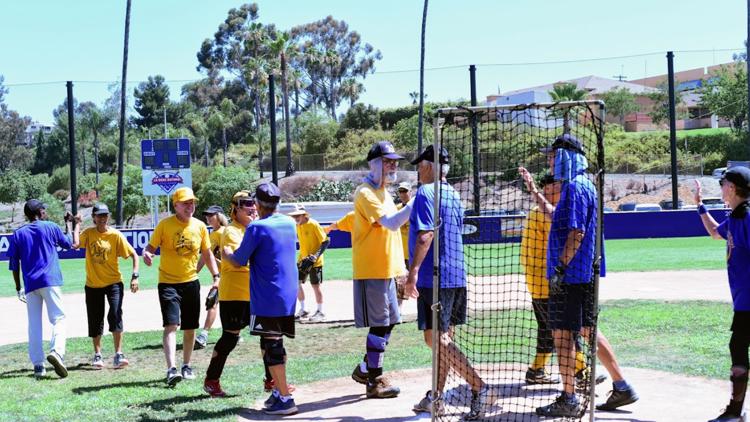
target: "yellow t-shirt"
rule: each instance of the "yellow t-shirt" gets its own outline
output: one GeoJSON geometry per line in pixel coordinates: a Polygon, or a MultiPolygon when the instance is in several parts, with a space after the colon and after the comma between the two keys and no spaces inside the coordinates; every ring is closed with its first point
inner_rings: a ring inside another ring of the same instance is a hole
{"type": "MultiPolygon", "coordinates": [[[[402,241],[403,252],[405,260],[408,260],[409,256],[408,242],[409,230],[409,221],[408,221],[402,225],[400,229],[402,241]]],[[[397,205],[397,209],[400,210],[406,205],[402,203],[397,205]]]]}
{"type": "Polygon", "coordinates": [[[537,207],[533,207],[529,213],[526,224],[522,232],[521,251],[521,264],[525,272],[527,287],[533,299],[545,299],[549,297],[549,285],[546,272],[547,241],[551,225],[551,219],[537,207]]]}
{"type": "MultiPolygon", "coordinates": [[[[250,301],[249,287],[250,273],[248,265],[241,266],[237,266],[229,262],[229,260],[221,260],[220,271],[221,275],[219,287],[219,301],[250,301]]],[[[246,232],[246,227],[236,222],[232,222],[229,226],[223,228],[221,239],[219,244],[221,248],[227,246],[234,250],[238,248],[246,232]]]]}
{"type": "Polygon", "coordinates": [[[209,233],[204,223],[192,216],[188,222],[182,222],[174,215],[159,222],[148,244],[154,248],[160,248],[159,282],[173,284],[189,282],[198,279],[197,268],[197,262],[202,251],[210,249],[209,233]]]}
{"type": "Polygon", "coordinates": [[[397,212],[396,207],[390,195],[385,188],[374,189],[368,183],[364,183],[356,189],[354,197],[354,218],[352,236],[352,247],[353,279],[387,279],[406,274],[403,250],[400,231],[391,231],[377,223],[381,217],[397,212]]]}
{"type": "MultiPolygon", "coordinates": [[[[310,218],[306,223],[297,225],[297,234],[300,247],[297,262],[310,255],[316,253],[327,236],[324,230],[316,220],[310,218]]],[[[322,254],[315,263],[313,267],[322,267],[324,263],[324,258],[322,254]]]]}
{"type": "Polygon", "coordinates": [[[225,226],[221,226],[216,230],[214,230],[210,233],[209,238],[211,245],[210,247],[213,254],[216,259],[221,259],[221,241],[222,235],[225,229],[225,226]]]}
{"type": "Polygon", "coordinates": [[[354,211],[350,211],[343,217],[336,222],[337,230],[348,232],[352,232],[354,223],[354,211]]]}
{"type": "Polygon", "coordinates": [[[103,234],[94,227],[85,230],[80,235],[80,248],[85,248],[86,286],[94,288],[102,288],[122,281],[122,275],[119,268],[118,258],[128,258],[136,252],[119,230],[109,227],[103,234]]]}

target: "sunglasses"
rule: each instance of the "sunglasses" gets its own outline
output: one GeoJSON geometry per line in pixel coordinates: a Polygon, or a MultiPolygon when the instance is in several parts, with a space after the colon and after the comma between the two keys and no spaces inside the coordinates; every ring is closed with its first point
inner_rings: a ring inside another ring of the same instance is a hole
{"type": "Polygon", "coordinates": [[[238,202],[238,206],[243,207],[251,207],[255,205],[255,204],[254,200],[250,199],[245,199],[247,200],[239,200],[238,202]]]}
{"type": "Polygon", "coordinates": [[[723,178],[719,180],[719,185],[723,187],[725,180],[724,178],[723,178]]]}

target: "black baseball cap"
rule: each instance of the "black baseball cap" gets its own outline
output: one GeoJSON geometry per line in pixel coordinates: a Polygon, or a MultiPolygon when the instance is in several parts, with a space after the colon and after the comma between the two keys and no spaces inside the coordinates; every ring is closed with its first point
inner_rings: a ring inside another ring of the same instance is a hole
{"type": "Polygon", "coordinates": [[[276,203],[280,202],[281,192],[279,188],[275,184],[271,182],[264,182],[257,186],[255,193],[255,197],[260,201],[271,203],[276,203]]]}
{"type": "Polygon", "coordinates": [[[555,139],[551,146],[540,149],[541,153],[548,153],[554,150],[559,149],[564,149],[575,152],[580,154],[585,155],[581,144],[579,140],[572,134],[566,133],[555,138],[555,139]]]}
{"type": "MultiPolygon", "coordinates": [[[[415,160],[411,161],[411,165],[416,165],[420,162],[424,160],[435,163],[434,155],[435,156],[434,149],[432,145],[428,145],[423,151],[415,160]]],[[[440,164],[450,164],[450,159],[449,155],[447,151],[444,147],[441,147],[439,155],[439,160],[440,164]]]]}
{"type": "Polygon", "coordinates": [[[750,189],[750,171],[747,167],[741,166],[736,166],[730,168],[726,170],[722,178],[723,180],[727,180],[731,182],[735,185],[746,189],[750,189]]]}
{"type": "Polygon", "coordinates": [[[203,211],[203,215],[213,214],[224,213],[224,211],[222,207],[217,205],[212,205],[207,208],[207,209],[203,211]]]}
{"type": "Polygon", "coordinates": [[[400,160],[404,158],[404,157],[396,153],[395,149],[391,142],[387,141],[379,141],[371,147],[368,153],[367,158],[368,162],[376,158],[384,157],[389,159],[400,160]]]}
{"type": "Polygon", "coordinates": [[[46,204],[36,199],[30,199],[25,203],[24,208],[24,214],[27,216],[35,215],[39,211],[47,208],[46,204]]]}
{"type": "Polygon", "coordinates": [[[96,204],[95,204],[92,210],[92,216],[99,215],[110,214],[110,211],[107,205],[103,203],[98,203],[96,204]]]}
{"type": "Polygon", "coordinates": [[[545,174],[539,181],[540,188],[550,184],[555,183],[554,176],[550,174],[545,174]]]}

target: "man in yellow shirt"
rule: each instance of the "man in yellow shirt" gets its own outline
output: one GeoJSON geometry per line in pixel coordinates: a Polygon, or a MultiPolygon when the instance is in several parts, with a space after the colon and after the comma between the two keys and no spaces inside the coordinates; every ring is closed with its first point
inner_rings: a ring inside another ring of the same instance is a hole
{"type": "Polygon", "coordinates": [[[305,297],[303,286],[309,274],[310,281],[315,297],[317,305],[317,311],[309,318],[309,322],[321,322],[325,320],[325,315],[323,311],[323,297],[321,286],[323,279],[323,269],[324,261],[323,254],[330,242],[326,233],[317,221],[311,218],[303,205],[297,204],[294,211],[287,214],[293,217],[297,225],[297,234],[299,245],[298,263],[299,277],[298,299],[300,307],[295,319],[299,320],[306,317],[310,314],[305,310],[305,297]],[[313,265],[305,272],[305,266],[313,265]]]}
{"type": "MultiPolygon", "coordinates": [[[[236,346],[240,337],[240,331],[249,324],[250,315],[249,266],[245,265],[238,265],[228,260],[221,260],[221,280],[219,284],[218,292],[220,305],[219,310],[222,327],[222,334],[215,346],[204,382],[204,390],[213,397],[222,397],[227,395],[222,389],[219,381],[228,356],[236,346]]],[[[230,215],[233,221],[222,230],[221,238],[214,247],[236,249],[241,243],[246,231],[246,227],[257,217],[257,211],[255,203],[248,191],[240,191],[233,196],[230,215]]]]}
{"type": "Polygon", "coordinates": [[[118,258],[132,259],[132,274],[130,282],[130,289],[132,293],[138,292],[139,264],[138,255],[120,231],[107,225],[110,213],[106,204],[98,203],[93,207],[92,216],[95,227],[84,230],[80,235],[80,243],[72,245],[77,249],[82,248],[86,249],[85,258],[86,273],[85,296],[89,336],[93,340],[94,354],[92,365],[96,370],[104,367],[101,351],[101,338],[103,331],[104,306],[105,298],[109,305],[107,316],[109,329],[112,333],[115,351],[113,366],[117,370],[128,365],[128,361],[122,352],[122,336],[123,332],[122,307],[124,288],[118,258]]]}
{"type": "Polygon", "coordinates": [[[403,157],[398,155],[390,142],[380,141],[371,148],[367,156],[370,171],[354,194],[354,216],[352,235],[353,289],[355,323],[356,327],[369,327],[366,344],[367,352],[362,362],[357,365],[352,374],[353,380],[366,385],[367,398],[395,398],[401,390],[391,384],[382,374],[385,349],[394,326],[401,321],[397,298],[395,278],[406,274],[400,228],[408,218],[412,208],[410,203],[400,210],[396,209],[390,193],[386,190],[387,184],[396,182],[398,163],[403,157]]]}
{"type": "Polygon", "coordinates": [[[213,288],[218,288],[220,274],[211,250],[208,231],[204,223],[193,217],[197,200],[191,188],[183,187],[176,190],[172,196],[175,214],[159,222],[143,254],[145,264],[151,267],[155,251],[160,248],[161,257],[159,267],[158,291],[164,327],[163,338],[163,346],[167,368],[166,383],[173,387],[183,379],[194,379],[195,375],[190,365],[195,337],[195,329],[199,328],[200,304],[200,287],[197,271],[197,263],[201,255],[213,277],[213,288]],[[179,325],[183,332],[183,363],[180,373],[175,366],[176,342],[176,330],[179,325]]]}

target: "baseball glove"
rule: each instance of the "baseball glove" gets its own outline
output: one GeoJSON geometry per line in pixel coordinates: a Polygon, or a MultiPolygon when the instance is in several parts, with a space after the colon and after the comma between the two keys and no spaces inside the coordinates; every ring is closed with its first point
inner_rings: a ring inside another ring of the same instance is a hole
{"type": "Polygon", "coordinates": [[[218,300],[218,289],[212,288],[209,292],[206,298],[205,305],[207,311],[213,308],[216,304],[218,300]]]}
{"type": "Polygon", "coordinates": [[[299,273],[305,275],[309,273],[317,259],[316,260],[314,256],[308,256],[300,261],[298,265],[298,269],[299,273]]]}

